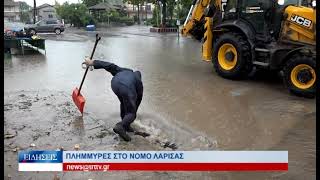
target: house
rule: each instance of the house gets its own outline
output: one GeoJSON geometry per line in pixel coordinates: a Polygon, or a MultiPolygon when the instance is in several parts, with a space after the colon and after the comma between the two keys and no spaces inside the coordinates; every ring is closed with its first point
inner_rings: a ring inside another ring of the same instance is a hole
{"type": "MultiPolygon", "coordinates": [[[[42,20],[54,20],[58,19],[58,17],[55,7],[51,5],[47,4],[43,4],[43,5],[37,7],[36,10],[36,19],[37,21],[42,20]]],[[[31,17],[33,17],[33,10],[34,12],[33,8],[30,12],[31,17]]]]}
{"type": "Polygon", "coordinates": [[[106,11],[109,11],[114,10],[119,11],[123,10],[124,6],[123,7],[123,3],[122,1],[114,0],[110,0],[108,1],[104,1],[88,8],[90,13],[95,12],[102,13],[106,11]]]}
{"type": "Polygon", "coordinates": [[[95,5],[88,8],[90,13],[96,11],[101,12],[99,11],[104,11],[119,10],[117,11],[121,10],[122,7],[119,5],[114,5],[106,2],[103,2],[99,3],[95,5]]]}
{"type": "Polygon", "coordinates": [[[13,22],[20,21],[20,3],[18,2],[16,2],[12,0],[4,0],[4,21],[11,21],[13,22]]]}
{"type": "MultiPolygon", "coordinates": [[[[153,17],[153,13],[154,5],[152,3],[148,3],[144,5],[142,5],[140,6],[139,13],[140,20],[150,19],[153,17]]],[[[135,5],[131,5],[133,4],[125,3],[126,11],[129,17],[133,17],[138,15],[138,7],[135,5]]]]}

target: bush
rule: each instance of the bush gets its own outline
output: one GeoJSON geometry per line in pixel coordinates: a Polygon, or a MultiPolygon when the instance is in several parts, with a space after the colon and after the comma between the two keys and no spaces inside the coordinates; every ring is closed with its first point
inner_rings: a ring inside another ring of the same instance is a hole
{"type": "Polygon", "coordinates": [[[119,22],[120,18],[120,13],[117,11],[111,11],[110,14],[110,21],[115,22],[119,22]]]}
{"type": "Polygon", "coordinates": [[[130,25],[134,25],[134,20],[135,19],[131,18],[124,16],[125,17],[120,17],[119,20],[120,23],[123,23],[129,26],[130,25]]]}
{"type": "Polygon", "coordinates": [[[96,20],[93,18],[94,17],[89,14],[88,14],[82,18],[82,21],[84,26],[89,25],[95,25],[96,24],[96,20]]]}
{"type": "Polygon", "coordinates": [[[147,19],[146,21],[146,25],[152,25],[152,19],[147,19]]]}
{"type": "Polygon", "coordinates": [[[94,19],[98,22],[107,22],[108,20],[108,15],[110,15],[106,12],[102,13],[101,12],[100,17],[97,13],[93,13],[93,15],[94,19]]]}
{"type": "Polygon", "coordinates": [[[93,17],[88,13],[88,11],[87,7],[83,4],[78,3],[74,4],[75,3],[70,4],[66,2],[66,3],[63,4],[56,7],[57,14],[61,17],[59,18],[65,19],[65,23],[69,23],[75,25],[73,26],[81,27],[94,23],[93,17]]]}
{"type": "Polygon", "coordinates": [[[109,22],[114,24],[118,24],[120,23],[128,25],[133,25],[134,23],[134,19],[132,18],[126,17],[128,16],[123,16],[122,14],[117,11],[113,11],[109,12],[105,12],[100,14],[100,18],[96,18],[96,21],[101,22],[108,22],[108,18],[109,20],[109,22]]]}
{"type": "Polygon", "coordinates": [[[156,6],[153,11],[153,16],[151,20],[150,19],[150,24],[154,27],[158,26],[157,25],[157,17],[159,22],[159,26],[160,24],[160,20],[161,22],[160,18],[161,18],[159,15],[159,9],[158,8],[160,7],[156,6]]]}
{"type": "Polygon", "coordinates": [[[167,22],[166,26],[169,27],[177,27],[176,23],[177,19],[173,19],[171,20],[167,20],[167,22]]]}

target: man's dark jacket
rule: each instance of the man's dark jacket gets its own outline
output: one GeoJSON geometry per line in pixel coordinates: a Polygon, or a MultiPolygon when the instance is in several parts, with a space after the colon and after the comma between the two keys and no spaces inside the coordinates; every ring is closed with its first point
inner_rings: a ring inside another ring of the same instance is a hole
{"type": "Polygon", "coordinates": [[[93,65],[95,69],[104,69],[109,72],[115,77],[112,78],[111,85],[112,87],[121,85],[125,86],[130,90],[136,93],[138,100],[137,98],[138,103],[138,107],[140,103],[142,98],[143,89],[143,85],[141,79],[141,73],[138,71],[134,71],[130,69],[120,67],[112,63],[104,61],[97,60],[93,60],[93,65]]]}

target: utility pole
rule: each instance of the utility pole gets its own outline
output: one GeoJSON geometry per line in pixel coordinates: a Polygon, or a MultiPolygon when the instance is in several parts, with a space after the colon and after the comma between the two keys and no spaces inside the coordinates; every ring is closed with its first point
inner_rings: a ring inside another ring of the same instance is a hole
{"type": "Polygon", "coordinates": [[[167,8],[167,1],[165,0],[157,0],[158,4],[159,2],[160,10],[161,22],[161,26],[164,27],[166,26],[166,22],[167,12],[166,14],[167,8]]]}
{"type": "Polygon", "coordinates": [[[162,19],[163,15],[162,12],[163,8],[162,10],[162,5],[161,1],[159,1],[159,5],[160,9],[159,7],[160,11],[160,26],[164,25],[162,24],[163,22],[163,17],[162,19]]]}
{"type": "Polygon", "coordinates": [[[36,0],[34,0],[34,7],[33,11],[34,9],[33,14],[33,21],[34,25],[36,22],[36,0]]]}
{"type": "Polygon", "coordinates": [[[176,25],[177,25],[178,36],[178,40],[179,40],[180,30],[179,31],[180,21],[180,17],[179,19],[180,11],[180,1],[178,0],[176,0],[176,4],[178,9],[177,15],[178,13],[177,17],[177,21],[176,25]]]}
{"type": "Polygon", "coordinates": [[[159,19],[158,21],[159,17],[159,12],[160,8],[157,7],[160,7],[159,2],[156,7],[157,9],[156,13],[157,17],[157,27],[159,27],[159,19]]]}
{"type": "Polygon", "coordinates": [[[147,13],[147,2],[145,2],[145,6],[144,10],[145,8],[145,12],[146,18],[145,16],[146,22],[148,18],[147,13]]]}

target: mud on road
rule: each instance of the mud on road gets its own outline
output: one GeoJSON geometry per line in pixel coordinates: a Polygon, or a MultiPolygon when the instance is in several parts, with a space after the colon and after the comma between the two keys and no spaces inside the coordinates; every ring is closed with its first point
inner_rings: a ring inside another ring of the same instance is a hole
{"type": "MultiPolygon", "coordinates": [[[[200,134],[196,134],[180,127],[170,125],[160,124],[146,114],[139,114],[133,126],[136,132],[129,133],[132,138],[132,142],[126,142],[119,138],[112,130],[114,122],[104,119],[97,119],[94,115],[86,113],[82,117],[74,105],[69,94],[59,91],[43,91],[22,91],[7,93],[5,95],[4,111],[5,115],[4,121],[5,129],[5,170],[6,174],[5,177],[15,179],[51,179],[55,176],[65,179],[84,179],[88,178],[101,179],[107,178],[115,179],[128,177],[133,178],[142,175],[138,173],[108,173],[103,175],[87,173],[62,173],[58,174],[52,173],[37,173],[17,172],[17,153],[21,150],[55,150],[59,149],[68,150],[75,150],[75,146],[79,146],[81,150],[102,150],[107,151],[118,150],[177,150],[181,149],[186,150],[216,150],[215,142],[207,138],[200,134]],[[179,138],[174,138],[173,132],[179,134],[179,138]]],[[[172,178],[179,175],[174,173],[147,173],[149,177],[165,179],[172,178]]],[[[191,172],[187,177],[192,177],[191,172]]]]}

